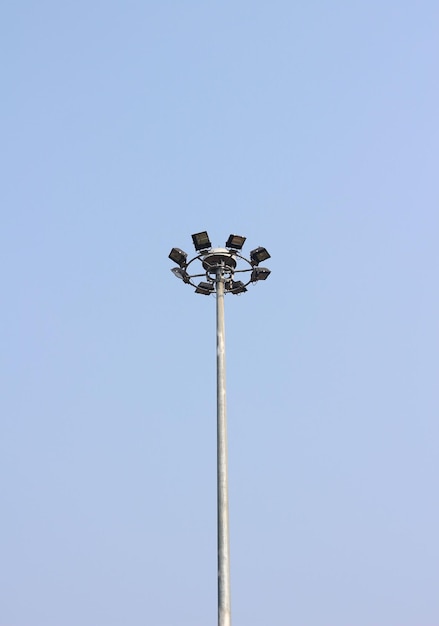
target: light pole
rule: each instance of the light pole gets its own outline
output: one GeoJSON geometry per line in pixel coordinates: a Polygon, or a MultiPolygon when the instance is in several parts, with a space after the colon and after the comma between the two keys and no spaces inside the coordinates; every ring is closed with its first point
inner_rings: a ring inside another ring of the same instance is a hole
{"type": "Polygon", "coordinates": [[[240,254],[246,238],[236,235],[230,235],[224,248],[212,248],[207,231],[191,235],[197,254],[191,260],[187,260],[188,255],[180,248],[172,248],[168,258],[178,264],[171,271],[185,283],[195,287],[195,292],[204,295],[216,294],[217,399],[217,516],[218,564],[218,626],[231,626],[230,577],[229,515],[228,498],[227,430],[226,395],[225,345],[224,298],[226,293],[238,294],[246,292],[249,284],[264,280],[269,276],[271,270],[258,266],[261,262],[271,257],[265,248],[259,247],[251,251],[249,260],[240,254]],[[188,267],[196,260],[202,263],[203,273],[191,273],[192,268],[188,267]],[[249,281],[235,280],[235,274],[240,273],[244,274],[251,272],[249,281]],[[206,279],[196,284],[192,280],[202,277],[206,279]],[[244,265],[244,269],[239,269],[238,262],[244,265]]]}

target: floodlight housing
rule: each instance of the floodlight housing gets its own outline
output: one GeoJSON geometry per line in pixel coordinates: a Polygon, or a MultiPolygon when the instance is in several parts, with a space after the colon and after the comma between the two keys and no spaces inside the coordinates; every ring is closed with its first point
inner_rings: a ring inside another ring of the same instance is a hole
{"type": "Polygon", "coordinates": [[[233,294],[238,294],[243,293],[247,291],[247,289],[242,281],[235,281],[231,280],[229,284],[229,292],[233,294]]]}
{"type": "Polygon", "coordinates": [[[208,249],[212,247],[207,231],[202,231],[202,232],[194,234],[192,236],[193,243],[196,251],[200,251],[208,249]]]}
{"type": "Polygon", "coordinates": [[[183,268],[178,267],[176,268],[172,268],[171,270],[174,275],[178,278],[182,280],[186,283],[189,283],[190,279],[189,275],[185,269],[183,268]]]}
{"type": "Polygon", "coordinates": [[[251,282],[256,282],[260,280],[266,280],[272,271],[267,268],[261,267],[255,267],[252,272],[251,277],[251,282]]]}
{"type": "Polygon", "coordinates": [[[226,243],[226,248],[231,248],[237,250],[241,250],[245,242],[246,238],[246,237],[241,236],[232,234],[231,233],[226,243]]]}
{"type": "Polygon", "coordinates": [[[200,282],[196,288],[195,293],[197,293],[205,295],[210,295],[215,289],[213,284],[209,282],[200,282]]]}
{"type": "Polygon", "coordinates": [[[251,265],[255,266],[259,265],[260,262],[267,260],[271,256],[266,249],[267,248],[262,247],[258,247],[250,252],[251,265]]]}
{"type": "Polygon", "coordinates": [[[186,259],[187,261],[187,253],[186,253],[182,250],[178,248],[172,248],[172,249],[169,255],[169,258],[176,263],[181,267],[185,267],[187,264],[186,259]]]}

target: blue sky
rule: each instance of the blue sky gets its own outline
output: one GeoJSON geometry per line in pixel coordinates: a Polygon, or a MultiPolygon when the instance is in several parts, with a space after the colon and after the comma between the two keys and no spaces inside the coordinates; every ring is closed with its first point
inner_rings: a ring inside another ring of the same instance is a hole
{"type": "Polygon", "coordinates": [[[184,626],[216,623],[215,300],[197,295],[171,275],[168,254],[173,245],[191,252],[191,233],[207,229],[215,245],[222,245],[230,232],[247,235],[247,250],[262,244],[270,250],[271,277],[242,296],[226,298],[233,622],[253,626],[435,626],[439,623],[438,578],[438,312],[438,70],[439,12],[436,2],[218,2],[67,1],[7,2],[0,8],[2,180],[0,192],[0,251],[2,284],[0,380],[1,553],[0,626],[184,626]]]}

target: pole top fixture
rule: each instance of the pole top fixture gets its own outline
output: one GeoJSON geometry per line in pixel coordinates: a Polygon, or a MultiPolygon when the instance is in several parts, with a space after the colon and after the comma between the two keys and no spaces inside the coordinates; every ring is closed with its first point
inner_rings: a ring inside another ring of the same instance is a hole
{"type": "Polygon", "coordinates": [[[242,255],[241,250],[246,240],[243,236],[231,234],[226,243],[224,248],[213,248],[207,230],[192,235],[193,244],[197,253],[192,259],[188,260],[188,254],[179,248],[172,248],[168,257],[178,265],[171,270],[177,278],[195,288],[195,292],[204,295],[209,295],[216,292],[218,281],[224,282],[224,293],[240,294],[246,292],[248,285],[267,279],[271,272],[268,268],[258,268],[259,263],[271,257],[266,248],[258,247],[251,251],[249,259],[242,255]],[[190,267],[196,261],[200,261],[204,273],[194,273],[190,267]],[[195,283],[194,278],[204,278],[203,282],[195,283]],[[236,274],[241,274],[238,281],[236,274]]]}

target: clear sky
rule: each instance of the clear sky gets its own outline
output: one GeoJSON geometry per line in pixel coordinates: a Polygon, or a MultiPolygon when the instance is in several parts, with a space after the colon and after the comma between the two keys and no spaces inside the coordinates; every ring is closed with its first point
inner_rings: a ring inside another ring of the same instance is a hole
{"type": "Polygon", "coordinates": [[[215,300],[198,295],[171,275],[168,254],[173,245],[191,252],[191,233],[207,229],[215,245],[222,245],[230,232],[247,236],[246,251],[261,244],[270,249],[272,276],[243,295],[226,297],[233,623],[237,626],[437,626],[439,622],[438,384],[439,370],[439,183],[439,6],[434,0],[337,1],[83,0],[4,1],[0,9],[1,115],[0,249],[2,302],[0,317],[0,501],[0,626],[203,626],[216,624],[215,300]]]}

